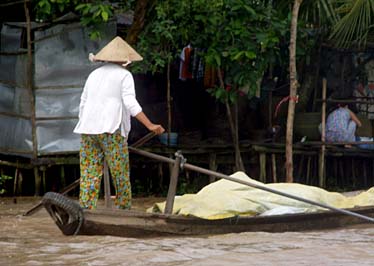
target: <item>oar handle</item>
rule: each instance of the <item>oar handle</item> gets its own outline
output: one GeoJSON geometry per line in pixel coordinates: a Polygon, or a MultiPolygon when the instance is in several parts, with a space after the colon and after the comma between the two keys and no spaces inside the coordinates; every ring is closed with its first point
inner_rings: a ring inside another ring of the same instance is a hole
{"type": "Polygon", "coordinates": [[[149,133],[135,142],[130,145],[132,147],[136,148],[143,145],[145,143],[151,139],[155,136],[157,135],[153,132],[149,132],[149,133]]]}

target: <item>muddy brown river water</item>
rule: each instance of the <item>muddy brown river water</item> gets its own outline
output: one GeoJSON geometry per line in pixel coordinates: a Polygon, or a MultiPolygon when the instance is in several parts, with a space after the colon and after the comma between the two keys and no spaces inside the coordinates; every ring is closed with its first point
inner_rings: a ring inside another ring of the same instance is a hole
{"type": "MultiPolygon", "coordinates": [[[[363,265],[374,266],[374,225],[358,226],[336,230],[303,232],[271,233],[258,232],[199,237],[169,237],[146,239],[123,238],[108,236],[64,236],[57,227],[44,209],[31,216],[22,216],[22,213],[31,208],[40,199],[34,198],[18,198],[16,205],[10,198],[0,198],[0,265],[135,265],[176,266],[189,265],[193,266],[248,265],[285,265],[289,266],[298,265],[350,265],[354,266],[363,265]]],[[[135,204],[136,208],[144,208],[150,206],[151,199],[136,199],[135,204]]]]}

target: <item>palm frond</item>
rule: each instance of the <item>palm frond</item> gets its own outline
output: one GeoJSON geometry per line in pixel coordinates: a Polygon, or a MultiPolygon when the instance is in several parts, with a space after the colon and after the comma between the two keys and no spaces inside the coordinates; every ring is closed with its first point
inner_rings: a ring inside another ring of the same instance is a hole
{"type": "Polygon", "coordinates": [[[368,34],[372,27],[373,23],[374,0],[346,0],[337,10],[340,12],[348,12],[338,21],[334,27],[329,39],[335,43],[335,46],[344,48],[353,47],[363,48],[366,44],[368,36],[368,34]]]}
{"type": "MultiPolygon", "coordinates": [[[[303,0],[300,9],[299,15],[301,19],[307,23],[318,27],[326,25],[334,25],[338,20],[338,16],[335,10],[334,5],[337,0],[303,0]]],[[[285,14],[289,13],[291,11],[294,0],[279,0],[274,2],[274,7],[285,14]]]]}
{"type": "Polygon", "coordinates": [[[301,6],[300,11],[300,17],[305,21],[319,27],[323,25],[334,25],[338,20],[338,16],[334,8],[334,0],[304,0],[301,6]]]}

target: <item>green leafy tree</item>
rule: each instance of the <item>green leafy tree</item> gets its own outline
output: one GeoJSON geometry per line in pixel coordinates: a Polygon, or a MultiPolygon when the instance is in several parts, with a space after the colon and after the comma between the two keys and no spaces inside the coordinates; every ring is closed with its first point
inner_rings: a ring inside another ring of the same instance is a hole
{"type": "Polygon", "coordinates": [[[236,149],[236,169],[243,170],[243,164],[240,155],[238,135],[237,113],[231,110],[236,104],[239,97],[253,97],[266,70],[278,58],[280,37],[287,32],[287,21],[282,20],[274,9],[269,9],[268,5],[260,1],[225,0],[213,1],[196,0],[186,1],[172,1],[158,2],[155,6],[154,11],[139,39],[138,48],[145,59],[141,66],[143,70],[147,69],[153,72],[166,70],[168,74],[170,64],[180,53],[182,47],[188,43],[195,47],[205,48],[206,52],[201,55],[205,58],[206,64],[216,69],[220,79],[218,85],[210,90],[213,97],[225,104],[233,139],[236,149]]]}
{"type": "MultiPolygon", "coordinates": [[[[151,71],[152,73],[161,72],[166,72],[167,78],[167,104],[168,122],[167,131],[169,134],[172,130],[172,112],[170,74],[170,67],[171,63],[175,58],[176,52],[182,39],[180,30],[184,20],[183,5],[185,1],[163,1],[156,4],[152,14],[151,19],[139,36],[137,46],[139,52],[144,56],[144,61],[138,64],[138,71],[140,68],[142,72],[147,71],[151,71]]],[[[169,135],[168,142],[170,142],[170,133],[169,135]]]]}
{"type": "Polygon", "coordinates": [[[253,97],[259,88],[264,74],[270,65],[274,65],[279,57],[279,47],[280,39],[287,31],[287,22],[280,19],[279,14],[265,1],[252,1],[230,0],[213,1],[208,6],[205,1],[193,1],[193,9],[194,19],[192,32],[198,32],[196,43],[198,47],[206,47],[207,51],[205,56],[207,64],[216,68],[219,79],[218,85],[210,90],[215,98],[225,104],[236,153],[236,170],[244,170],[243,162],[240,155],[238,133],[237,103],[238,97],[253,97]],[[231,111],[234,106],[234,112],[231,111]]]}
{"type": "Polygon", "coordinates": [[[83,26],[91,28],[90,34],[90,38],[95,39],[100,38],[100,31],[97,26],[106,22],[113,16],[113,5],[109,2],[105,2],[97,0],[90,1],[68,0],[37,0],[35,5],[36,15],[36,19],[41,22],[48,21],[58,18],[60,16],[69,12],[74,12],[80,15],[80,20],[83,26]]]}

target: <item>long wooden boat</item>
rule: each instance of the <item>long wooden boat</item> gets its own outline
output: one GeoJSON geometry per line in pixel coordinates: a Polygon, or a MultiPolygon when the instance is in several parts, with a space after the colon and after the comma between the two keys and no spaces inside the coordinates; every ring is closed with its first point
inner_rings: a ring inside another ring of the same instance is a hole
{"type": "MultiPolygon", "coordinates": [[[[44,206],[64,235],[110,235],[124,237],[144,237],[142,238],[161,236],[183,235],[194,236],[258,231],[271,232],[300,231],[330,229],[365,223],[373,225],[370,221],[366,221],[362,219],[339,212],[329,210],[311,213],[303,213],[282,215],[266,216],[245,217],[239,216],[217,220],[209,220],[193,217],[153,213],[147,213],[139,211],[110,209],[106,208],[93,211],[81,209],[77,202],[60,194],[52,192],[47,192],[42,201],[44,206]]],[[[374,217],[374,206],[368,207],[359,207],[349,210],[356,213],[370,217],[374,217]]]]}

